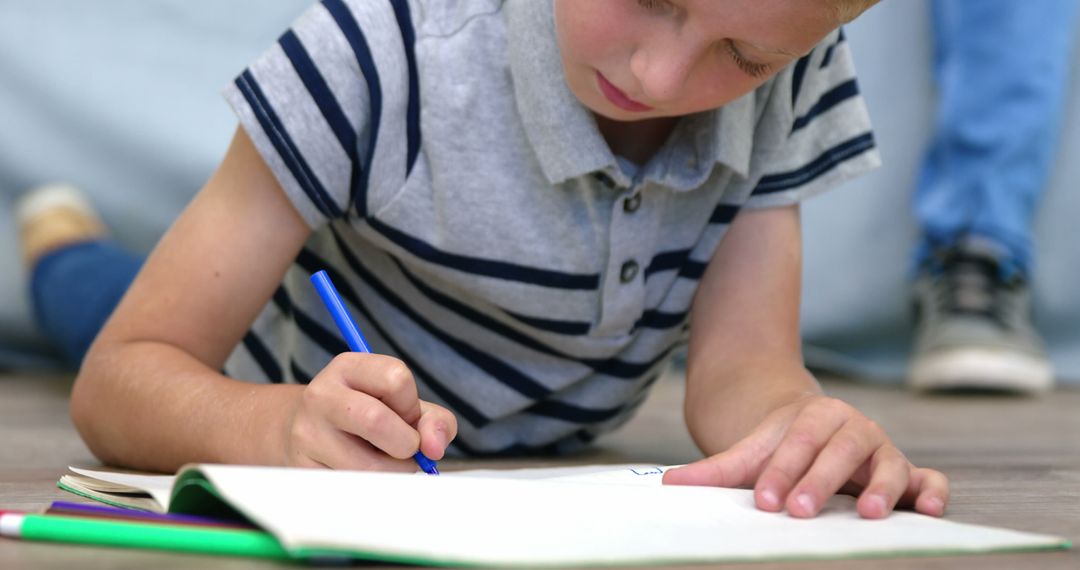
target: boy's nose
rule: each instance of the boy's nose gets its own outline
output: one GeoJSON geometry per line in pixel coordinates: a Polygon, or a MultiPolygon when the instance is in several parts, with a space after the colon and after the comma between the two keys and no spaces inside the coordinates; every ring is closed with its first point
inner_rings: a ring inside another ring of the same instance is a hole
{"type": "Polygon", "coordinates": [[[663,103],[677,99],[682,92],[694,67],[697,56],[692,49],[685,46],[657,46],[650,49],[640,49],[631,57],[631,71],[637,78],[647,99],[645,103],[663,103]]]}

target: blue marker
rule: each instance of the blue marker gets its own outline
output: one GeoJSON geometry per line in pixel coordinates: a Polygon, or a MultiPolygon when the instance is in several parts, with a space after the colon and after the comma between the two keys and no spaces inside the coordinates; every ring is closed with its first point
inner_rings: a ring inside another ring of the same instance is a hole
{"type": "MultiPolygon", "coordinates": [[[[349,347],[353,352],[371,353],[370,348],[355,322],[351,317],[346,308],[343,301],[325,270],[320,270],[311,276],[311,280],[349,347]]],[[[424,472],[431,475],[439,475],[436,462],[427,458],[422,452],[418,451],[413,457],[415,461],[424,472]]]]}

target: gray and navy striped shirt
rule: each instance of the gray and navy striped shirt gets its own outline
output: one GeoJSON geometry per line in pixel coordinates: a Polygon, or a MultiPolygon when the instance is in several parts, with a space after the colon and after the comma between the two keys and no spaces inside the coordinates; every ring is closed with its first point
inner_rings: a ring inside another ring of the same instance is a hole
{"type": "Polygon", "coordinates": [[[458,417],[460,432],[450,453],[488,455],[572,450],[629,419],[688,332],[691,298],[712,254],[740,209],[789,205],[876,166],[879,162],[865,106],[857,88],[849,49],[840,30],[754,91],[718,110],[684,117],[654,159],[637,169],[621,168],[589,114],[564,84],[549,0],[325,0],[307,12],[227,88],[226,97],[282,187],[314,232],[274,296],[228,361],[226,371],[234,377],[275,382],[307,382],[336,354],[348,350],[307,278],[318,269],[327,269],[375,351],[400,357],[415,374],[421,397],[448,407],[458,417]]]}

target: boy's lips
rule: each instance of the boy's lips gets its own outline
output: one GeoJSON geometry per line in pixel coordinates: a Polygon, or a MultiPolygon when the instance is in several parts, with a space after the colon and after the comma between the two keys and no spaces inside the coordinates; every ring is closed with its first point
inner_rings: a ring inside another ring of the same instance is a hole
{"type": "Polygon", "coordinates": [[[604,77],[603,73],[597,72],[596,75],[599,89],[610,102],[621,109],[632,112],[644,112],[653,110],[653,108],[637,101],[628,96],[604,77]]]}

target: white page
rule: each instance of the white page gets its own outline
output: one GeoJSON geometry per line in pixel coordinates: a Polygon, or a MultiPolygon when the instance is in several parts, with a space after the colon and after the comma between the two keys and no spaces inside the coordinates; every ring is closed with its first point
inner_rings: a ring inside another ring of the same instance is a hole
{"type": "Polygon", "coordinates": [[[287,548],[327,548],[358,553],[369,552],[411,561],[493,565],[574,565],[697,562],[919,553],[967,552],[1056,547],[1065,542],[1061,538],[951,522],[904,511],[874,522],[857,517],[852,497],[833,496],[820,516],[806,520],[756,510],[750,490],[652,485],[598,485],[595,481],[505,479],[467,476],[435,477],[396,474],[212,465],[199,468],[232,505],[275,534],[287,548]]]}
{"type": "MultiPolygon", "coordinates": [[[[664,468],[645,464],[620,464],[610,465],[562,466],[557,467],[490,470],[467,470],[452,472],[444,472],[443,476],[458,476],[524,479],[577,478],[587,479],[598,477],[600,481],[608,481],[613,472],[622,474],[629,469],[631,473],[660,474],[664,468]]],[[[106,493],[121,493],[135,490],[145,492],[167,512],[172,488],[176,476],[117,471],[101,471],[69,466],[69,470],[78,474],[102,482],[96,486],[87,481],[80,482],[94,490],[106,493]]],[[[639,484],[660,484],[659,477],[652,480],[646,476],[632,483],[639,484]]],[[[419,471],[417,475],[427,476],[419,471]]]]}
{"type": "Polygon", "coordinates": [[[566,481],[593,482],[608,484],[656,485],[662,484],[662,473],[675,466],[660,466],[653,464],[606,464],[604,465],[590,465],[535,468],[478,470],[468,470],[444,472],[443,476],[509,479],[541,479],[566,481]]]}

